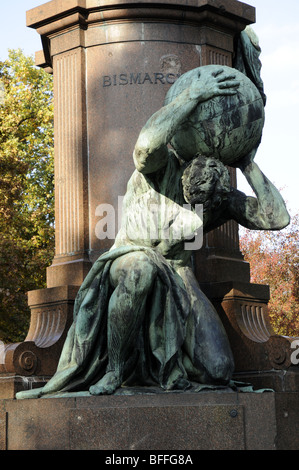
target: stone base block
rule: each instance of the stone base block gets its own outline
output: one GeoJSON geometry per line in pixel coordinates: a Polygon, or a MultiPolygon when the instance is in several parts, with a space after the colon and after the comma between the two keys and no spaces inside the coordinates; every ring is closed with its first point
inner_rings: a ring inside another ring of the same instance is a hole
{"type": "Polygon", "coordinates": [[[20,391],[22,391],[30,389],[43,387],[47,383],[50,378],[49,376],[43,377],[39,377],[35,376],[31,377],[22,376],[11,374],[0,374],[0,400],[3,399],[15,398],[16,394],[20,391]]]}
{"type": "Polygon", "coordinates": [[[95,397],[74,396],[24,400],[0,400],[0,447],[4,450],[124,450],[138,451],[145,450],[166,451],[219,450],[262,450],[299,449],[299,420],[298,393],[246,393],[210,391],[197,393],[164,393],[129,396],[124,395],[95,397]]]}
{"type": "MultiPolygon", "coordinates": [[[[251,371],[235,373],[234,376],[234,380],[242,382],[249,383],[253,386],[254,390],[262,389],[266,388],[271,389],[278,392],[299,392],[299,373],[298,366],[294,366],[286,370],[277,370],[251,371]]],[[[299,402],[298,407],[299,409],[299,402]]]]}
{"type": "Polygon", "coordinates": [[[82,283],[89,271],[92,266],[92,262],[81,260],[76,260],[71,262],[60,262],[56,261],[57,264],[53,264],[53,265],[47,268],[47,287],[52,288],[69,285],[81,287],[80,286],[82,283]]]}

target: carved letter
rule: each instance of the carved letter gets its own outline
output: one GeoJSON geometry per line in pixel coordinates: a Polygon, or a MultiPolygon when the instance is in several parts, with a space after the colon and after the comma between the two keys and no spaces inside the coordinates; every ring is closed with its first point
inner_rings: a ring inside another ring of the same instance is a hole
{"type": "Polygon", "coordinates": [[[111,84],[111,77],[109,76],[103,76],[103,87],[110,86],[111,84]]]}
{"type": "Polygon", "coordinates": [[[173,73],[169,73],[166,75],[166,79],[167,83],[172,84],[175,82],[176,78],[174,74],[173,73]]]}
{"type": "Polygon", "coordinates": [[[143,82],[142,83],[143,85],[146,80],[150,82],[152,85],[153,83],[151,79],[149,74],[147,73],[146,72],[143,82]]]}
{"type": "Polygon", "coordinates": [[[158,80],[163,84],[165,83],[164,78],[164,74],[162,73],[154,73],[155,79],[155,83],[156,85],[158,80]]]}
{"type": "Polygon", "coordinates": [[[135,75],[132,72],[130,75],[130,84],[135,83],[140,84],[141,73],[139,73],[135,75]]]}
{"type": "Polygon", "coordinates": [[[121,75],[120,73],[120,83],[118,84],[123,85],[127,85],[128,83],[128,81],[127,74],[122,73],[121,75]]]}

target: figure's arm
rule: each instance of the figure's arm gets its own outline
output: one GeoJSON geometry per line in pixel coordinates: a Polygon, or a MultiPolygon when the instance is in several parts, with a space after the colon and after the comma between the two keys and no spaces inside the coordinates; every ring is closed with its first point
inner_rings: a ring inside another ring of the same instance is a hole
{"type": "Polygon", "coordinates": [[[239,85],[234,75],[225,74],[221,68],[217,72],[210,75],[204,74],[192,82],[191,86],[186,89],[175,99],[170,103],[163,107],[150,118],[141,131],[135,147],[133,156],[135,165],[137,169],[144,174],[148,174],[158,170],[166,164],[168,156],[168,151],[167,146],[177,129],[192,112],[196,107],[198,103],[203,102],[217,95],[231,95],[236,93],[236,89],[239,85]]]}
{"type": "Polygon", "coordinates": [[[241,161],[238,165],[256,195],[256,198],[243,195],[238,191],[234,191],[230,206],[230,211],[234,219],[242,225],[250,229],[257,230],[280,230],[286,227],[290,222],[290,217],[282,197],[277,189],[262,172],[258,166],[253,160],[256,153],[256,149],[241,161]]]}

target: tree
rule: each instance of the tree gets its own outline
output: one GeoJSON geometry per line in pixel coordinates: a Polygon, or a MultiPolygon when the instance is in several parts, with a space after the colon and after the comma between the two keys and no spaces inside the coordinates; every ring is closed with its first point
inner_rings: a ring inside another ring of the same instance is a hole
{"type": "Polygon", "coordinates": [[[45,287],[45,269],[53,258],[54,240],[54,208],[53,173],[53,99],[52,76],[35,66],[33,58],[25,56],[21,50],[11,50],[7,60],[0,63],[1,100],[0,105],[0,284],[0,340],[7,342],[21,341],[27,332],[30,314],[27,302],[26,291],[45,287]]]}
{"type": "Polygon", "coordinates": [[[241,231],[240,245],[246,261],[250,262],[251,270],[251,283],[268,284],[270,287],[271,298],[269,304],[269,311],[271,322],[276,333],[281,335],[290,336],[299,336],[299,254],[298,250],[299,246],[299,213],[292,218],[290,226],[283,230],[276,232],[270,231],[260,232],[245,230],[241,231]]]}

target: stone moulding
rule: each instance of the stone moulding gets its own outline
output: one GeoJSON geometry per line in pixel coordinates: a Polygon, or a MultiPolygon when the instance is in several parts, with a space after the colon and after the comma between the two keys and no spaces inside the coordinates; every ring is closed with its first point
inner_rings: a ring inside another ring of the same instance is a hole
{"type": "Polygon", "coordinates": [[[287,371],[290,369],[298,374],[298,365],[292,363],[292,356],[294,352],[292,345],[294,341],[298,341],[299,337],[287,337],[276,334],[270,322],[268,307],[268,302],[270,298],[269,287],[265,285],[231,282],[203,284],[202,289],[212,301],[225,326],[227,332],[230,339],[235,359],[236,373],[260,371],[287,371]]]}
{"type": "MultiPolygon", "coordinates": [[[[217,24],[221,29],[231,31],[242,31],[246,25],[255,23],[255,8],[234,0],[230,0],[223,5],[222,0],[192,0],[164,1],[160,0],[137,2],[133,0],[110,0],[102,1],[100,6],[97,0],[75,0],[62,3],[56,0],[47,3],[47,8],[36,7],[27,12],[27,26],[36,30],[41,35],[46,63],[52,67],[50,37],[75,29],[85,30],[91,27],[123,22],[161,22],[185,24],[201,26],[215,23],[215,14],[217,14],[217,24]]],[[[83,34],[81,39],[83,48],[85,39],[83,34]]]]}
{"type": "Polygon", "coordinates": [[[79,287],[66,286],[56,288],[33,291],[29,292],[29,304],[31,308],[31,320],[28,333],[24,342],[16,343],[6,344],[1,352],[0,361],[0,374],[13,374],[28,377],[35,375],[40,376],[49,376],[54,374],[56,369],[58,360],[64,340],[72,319],[72,310],[75,297],[79,287]]]}
{"type": "Polygon", "coordinates": [[[101,21],[120,16],[133,14],[135,18],[142,16],[143,12],[147,12],[154,17],[163,18],[164,14],[168,17],[174,16],[174,18],[181,20],[188,20],[190,12],[194,12],[207,14],[210,12],[220,12],[223,17],[250,23],[255,22],[255,8],[251,6],[235,0],[226,1],[224,5],[223,0],[193,0],[189,1],[185,0],[154,0],[138,2],[135,0],[105,0],[100,2],[97,0],[71,0],[63,2],[59,0],[53,0],[40,7],[35,7],[27,12],[27,26],[36,28],[50,22],[55,22],[60,17],[66,25],[69,18],[78,13],[87,20],[86,14],[97,15],[101,21]],[[102,12],[99,17],[98,12],[102,12]]]}

